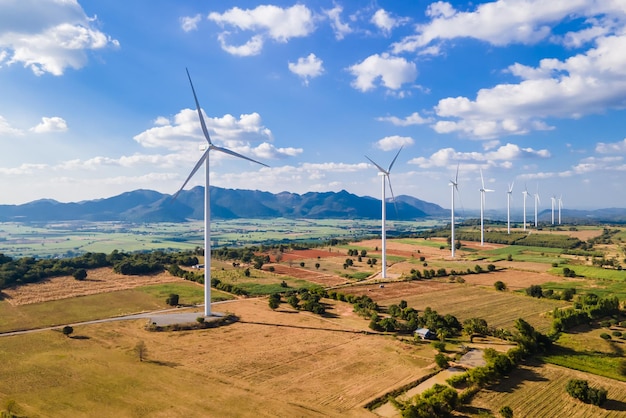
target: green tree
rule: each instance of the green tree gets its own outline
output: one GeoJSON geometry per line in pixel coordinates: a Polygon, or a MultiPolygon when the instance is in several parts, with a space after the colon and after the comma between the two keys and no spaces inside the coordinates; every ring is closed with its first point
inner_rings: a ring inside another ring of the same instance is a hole
{"type": "Polygon", "coordinates": [[[513,418],[513,411],[511,407],[507,405],[508,406],[503,406],[499,411],[500,415],[504,418],[513,418]]]}
{"type": "Polygon", "coordinates": [[[86,269],[82,268],[77,270],[76,270],[73,275],[73,277],[77,280],[81,281],[86,279],[88,274],[86,269]]]}
{"type": "Polygon", "coordinates": [[[439,353],[435,355],[435,362],[439,368],[443,369],[447,369],[449,367],[449,363],[448,359],[444,354],[440,353],[439,353]]]}
{"type": "Polygon", "coordinates": [[[506,285],[504,282],[500,281],[496,281],[494,284],[495,289],[499,291],[503,291],[506,290],[506,285]]]}
{"type": "Polygon", "coordinates": [[[68,325],[65,325],[62,330],[63,334],[67,337],[69,337],[73,332],[74,331],[72,326],[68,325]]]}
{"type": "Polygon", "coordinates": [[[180,295],[171,293],[166,300],[166,304],[170,306],[177,306],[179,303],[179,296],[180,295]]]}

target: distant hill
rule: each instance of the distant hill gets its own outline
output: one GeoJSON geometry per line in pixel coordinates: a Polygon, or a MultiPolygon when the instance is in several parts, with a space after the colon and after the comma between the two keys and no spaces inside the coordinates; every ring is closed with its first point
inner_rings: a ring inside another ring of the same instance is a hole
{"type": "MultiPolygon", "coordinates": [[[[39,222],[81,220],[88,221],[176,222],[182,222],[192,219],[202,219],[204,215],[204,188],[199,186],[192,189],[182,191],[175,201],[169,195],[150,190],[137,190],[104,199],[67,203],[62,203],[49,199],[39,200],[19,205],[0,205],[0,222],[39,222]]],[[[261,191],[230,189],[210,187],[212,219],[259,218],[271,218],[276,217],[321,219],[325,218],[378,219],[381,215],[381,201],[371,197],[360,197],[343,190],[339,192],[310,192],[302,195],[286,192],[275,194],[261,191]]],[[[388,201],[386,208],[387,220],[412,220],[424,218],[444,216],[449,212],[438,205],[407,196],[397,196],[395,203],[388,201]]]]}

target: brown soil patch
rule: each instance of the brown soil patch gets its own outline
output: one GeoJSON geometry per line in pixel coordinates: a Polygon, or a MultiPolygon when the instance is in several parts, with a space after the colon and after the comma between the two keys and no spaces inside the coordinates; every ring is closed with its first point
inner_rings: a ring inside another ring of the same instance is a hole
{"type": "Polygon", "coordinates": [[[89,270],[87,280],[79,281],[70,276],[58,277],[49,279],[36,283],[32,283],[2,290],[5,299],[14,306],[75,297],[130,289],[141,286],[153,284],[174,282],[182,280],[165,272],[159,274],[146,276],[128,276],[115,273],[111,268],[106,267],[89,270]]]}
{"type": "MultiPolygon", "coordinates": [[[[312,259],[340,256],[345,257],[345,254],[342,254],[339,250],[335,249],[330,251],[329,250],[315,249],[308,249],[306,250],[297,250],[287,251],[282,253],[282,258],[281,262],[296,261],[301,261],[307,259],[312,259]]],[[[275,262],[275,254],[269,254],[272,262],[275,262]]]]}
{"type": "Polygon", "coordinates": [[[347,283],[346,279],[336,275],[322,273],[302,268],[290,267],[286,265],[278,264],[273,264],[275,274],[284,275],[304,280],[327,287],[332,287],[347,283]]]}
{"type": "Polygon", "coordinates": [[[492,287],[496,281],[503,281],[509,290],[517,290],[526,288],[533,284],[540,285],[547,282],[558,282],[566,280],[563,277],[555,276],[545,273],[531,271],[509,270],[497,271],[485,274],[475,274],[462,276],[468,284],[483,286],[492,287]]]}

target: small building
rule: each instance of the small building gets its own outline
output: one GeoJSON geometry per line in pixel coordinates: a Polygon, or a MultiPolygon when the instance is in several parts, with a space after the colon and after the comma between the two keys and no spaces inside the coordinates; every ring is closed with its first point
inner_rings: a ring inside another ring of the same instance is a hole
{"type": "Polygon", "coordinates": [[[430,340],[435,338],[435,334],[432,332],[427,328],[420,328],[416,330],[415,330],[414,334],[420,338],[422,340],[430,340]]]}

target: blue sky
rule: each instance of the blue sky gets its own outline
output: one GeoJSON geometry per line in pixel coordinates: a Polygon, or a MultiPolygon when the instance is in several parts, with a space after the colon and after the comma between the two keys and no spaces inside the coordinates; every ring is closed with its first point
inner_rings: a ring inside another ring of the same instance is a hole
{"type": "MultiPolygon", "coordinates": [[[[515,0],[488,2],[311,1],[289,2],[158,0],[0,0],[0,204],[15,204],[49,197],[64,202],[107,197],[140,188],[175,194],[200,156],[203,139],[185,67],[189,70],[214,143],[268,164],[267,168],[218,153],[211,154],[211,185],[278,192],[340,191],[380,198],[380,179],[365,155],[386,168],[399,148],[403,147],[391,174],[393,193],[413,196],[450,207],[449,181],[459,165],[459,191],[464,208],[479,208],[480,169],[493,192],[487,196],[487,208],[505,208],[507,184],[514,182],[513,205],[521,208],[523,188],[540,193],[542,210],[550,207],[550,196],[563,196],[564,208],[626,207],[623,187],[626,161],[626,0],[515,0]]],[[[187,187],[204,184],[201,171],[187,187]]]]}

